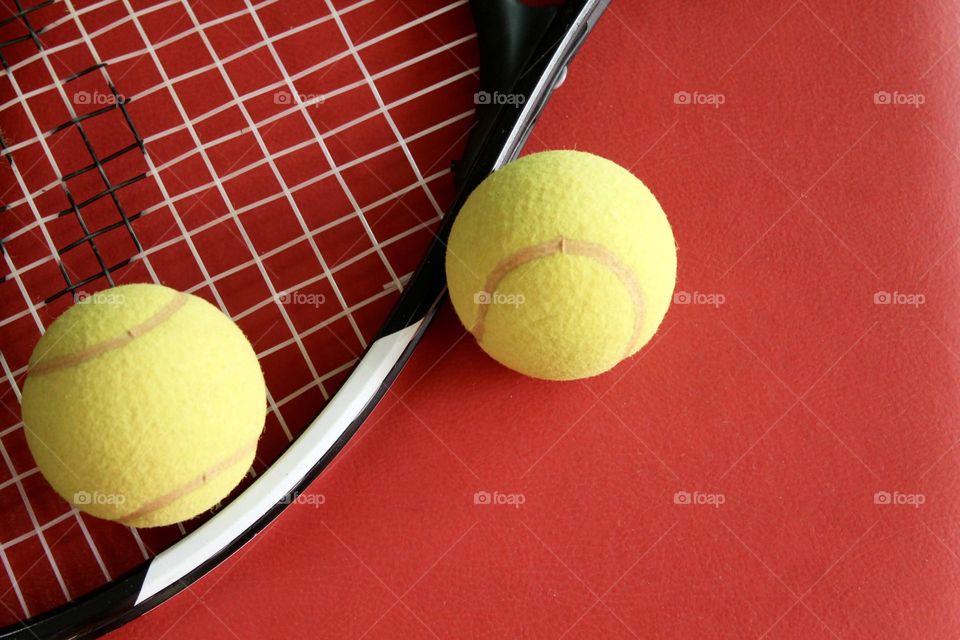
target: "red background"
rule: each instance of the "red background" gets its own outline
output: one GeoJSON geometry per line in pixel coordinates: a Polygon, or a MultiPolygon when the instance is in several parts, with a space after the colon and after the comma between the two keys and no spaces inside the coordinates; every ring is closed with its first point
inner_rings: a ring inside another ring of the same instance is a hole
{"type": "Polygon", "coordinates": [[[527,150],[577,148],[599,153],[630,167],[656,193],[674,226],[679,250],[679,292],[722,295],[722,305],[674,304],[653,343],[609,374],[589,381],[560,384],[523,379],[486,358],[446,307],[385,402],[313,488],[323,504],[296,504],[221,568],[113,637],[226,638],[279,637],[395,638],[512,637],[956,638],[960,631],[960,544],[958,376],[960,359],[958,256],[960,175],[960,9],[956,2],[840,2],[821,0],[750,2],[616,2],[591,37],[542,119],[527,150]],[[521,506],[473,504],[478,490],[523,495],[521,506]],[[721,506],[674,503],[678,491],[723,495],[721,506]],[[721,106],[674,103],[677,91],[724,96],[721,106]],[[923,96],[923,105],[875,104],[878,91],[923,96]],[[875,504],[877,491],[922,496],[923,505],[875,504]],[[877,292],[922,295],[922,304],[874,304],[877,292]]]}

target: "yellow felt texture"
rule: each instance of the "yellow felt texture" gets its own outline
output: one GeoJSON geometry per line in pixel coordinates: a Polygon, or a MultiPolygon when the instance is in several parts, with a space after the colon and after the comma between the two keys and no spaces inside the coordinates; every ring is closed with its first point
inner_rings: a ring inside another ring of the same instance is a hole
{"type": "Polygon", "coordinates": [[[69,309],[51,325],[32,353],[21,405],[28,445],[43,475],[60,495],[84,512],[138,527],[160,526],[186,520],[211,508],[237,485],[251,465],[266,416],[265,382],[253,349],[239,328],[215,307],[200,298],[157,285],[125,285],[96,294],[69,309]]]}
{"type": "Polygon", "coordinates": [[[677,258],[673,233],[664,212],[649,189],[627,170],[604,158],[578,151],[549,151],[523,157],[489,176],[469,197],[451,228],[445,267],[451,300],[463,325],[475,335],[484,350],[501,363],[524,374],[543,379],[564,380],[583,378],[607,371],[624,358],[637,352],[655,333],[668,310],[676,280],[677,258]],[[556,242],[558,248],[531,260],[531,255],[556,242]],[[496,291],[487,291],[492,273],[496,291]]]}

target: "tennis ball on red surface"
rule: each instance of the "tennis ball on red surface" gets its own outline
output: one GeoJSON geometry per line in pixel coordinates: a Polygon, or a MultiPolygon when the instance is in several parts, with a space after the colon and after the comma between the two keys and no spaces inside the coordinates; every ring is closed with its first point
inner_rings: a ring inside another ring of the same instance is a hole
{"type": "Polygon", "coordinates": [[[160,526],[186,520],[208,510],[231,491],[250,468],[266,415],[265,383],[254,350],[239,328],[214,306],[200,298],[157,285],[136,284],[118,287],[97,293],[69,309],[50,326],[31,356],[21,404],[27,443],[43,475],[60,495],[86,513],[138,527],[160,526]]]}
{"type": "Polygon", "coordinates": [[[458,317],[487,353],[507,367],[536,378],[562,380],[584,378],[607,371],[623,359],[636,353],[655,333],[669,307],[676,278],[677,261],[675,241],[668,220],[653,194],[630,172],[611,161],[586,153],[574,151],[552,151],[526,156],[493,173],[471,194],[452,225],[445,265],[450,296],[458,317]]]}

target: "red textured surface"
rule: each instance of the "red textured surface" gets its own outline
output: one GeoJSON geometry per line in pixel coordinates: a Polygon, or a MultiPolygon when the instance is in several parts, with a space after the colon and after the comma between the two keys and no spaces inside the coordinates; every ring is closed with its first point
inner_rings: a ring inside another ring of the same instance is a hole
{"type": "Polygon", "coordinates": [[[529,149],[573,147],[603,154],[633,169],[656,193],[673,223],[680,251],[679,292],[722,295],[723,304],[674,304],[653,344],[605,377],[560,385],[523,379],[488,360],[445,309],[384,404],[313,488],[323,504],[297,504],[222,567],[166,604],[115,634],[115,638],[401,637],[686,638],[954,638],[960,635],[958,453],[960,348],[957,240],[960,235],[960,31],[957,2],[842,2],[811,0],[754,3],[618,2],[602,21],[544,116],[529,149]],[[523,496],[520,506],[473,504],[478,490],[523,496]],[[722,106],[673,103],[677,91],[724,96],[722,106]],[[924,96],[922,106],[874,103],[877,91],[924,96]],[[924,296],[918,304],[874,304],[877,292],[924,296]],[[881,490],[900,500],[922,495],[923,505],[874,503],[881,490]],[[698,492],[695,498],[723,504],[674,504],[677,492],[698,492]]]}

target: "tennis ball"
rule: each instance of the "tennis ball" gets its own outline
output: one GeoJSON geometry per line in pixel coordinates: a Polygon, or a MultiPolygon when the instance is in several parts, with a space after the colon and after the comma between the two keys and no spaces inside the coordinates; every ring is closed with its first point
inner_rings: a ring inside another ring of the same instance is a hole
{"type": "Polygon", "coordinates": [[[118,287],[94,294],[69,309],[51,325],[31,355],[21,403],[28,445],[42,474],[59,494],[77,508],[92,515],[139,527],[159,526],[186,520],[211,508],[237,485],[251,466],[265,419],[266,404],[264,379],[253,349],[239,328],[217,308],[200,298],[157,285],[136,284],[118,287]]]}
{"type": "Polygon", "coordinates": [[[637,351],[652,338],[669,308],[676,278],[677,258],[674,238],[667,218],[652,193],[627,170],[610,161],[588,153],[573,151],[549,151],[524,157],[501,168],[483,181],[467,199],[452,227],[445,261],[450,297],[458,317],[488,354],[511,369],[538,378],[554,380],[578,379],[602,373],[637,351]]]}

